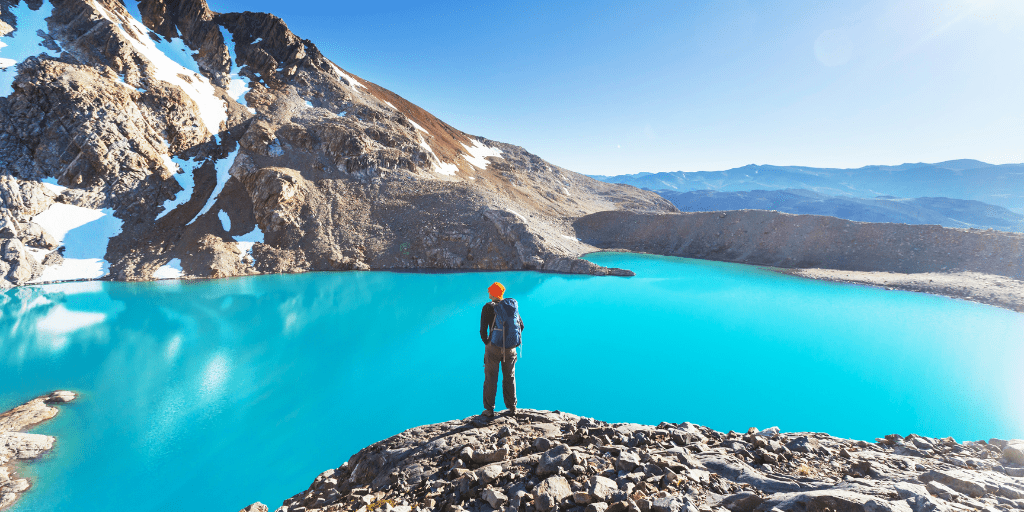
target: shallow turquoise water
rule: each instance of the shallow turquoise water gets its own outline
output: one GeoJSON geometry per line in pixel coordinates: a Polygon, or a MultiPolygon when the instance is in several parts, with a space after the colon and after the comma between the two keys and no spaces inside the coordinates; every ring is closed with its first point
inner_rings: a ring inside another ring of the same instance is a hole
{"type": "Polygon", "coordinates": [[[674,258],[606,253],[588,257],[599,264],[634,269],[636,278],[572,276],[526,272],[434,274],[374,272],[323,273],[181,283],[92,283],[16,289],[0,295],[0,411],[54,389],[77,389],[83,396],[35,431],[59,436],[56,450],[22,470],[37,482],[14,511],[165,510],[237,510],[258,499],[276,508],[283,499],[306,488],[320,471],[338,466],[359,448],[413,426],[469,416],[481,411],[482,348],[476,331],[488,284],[499,279],[519,301],[526,325],[523,357],[517,367],[520,407],[562,410],[606,420],[648,423],[692,421],[725,431],[777,425],[788,431],[820,431],[865,440],[895,432],[972,439],[1024,437],[1024,371],[1024,314],[933,296],[798,279],[748,266],[674,258]]]}

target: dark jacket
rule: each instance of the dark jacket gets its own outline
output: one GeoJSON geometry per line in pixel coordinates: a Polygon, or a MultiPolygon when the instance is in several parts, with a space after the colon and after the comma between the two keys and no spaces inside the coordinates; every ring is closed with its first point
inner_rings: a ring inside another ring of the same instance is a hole
{"type": "MultiPolygon", "coordinates": [[[[480,331],[480,335],[483,342],[485,344],[489,343],[489,330],[494,320],[494,308],[495,300],[484,304],[481,314],[480,331]]],[[[523,319],[521,315],[517,315],[519,319],[520,332],[524,329],[523,319]]]]}

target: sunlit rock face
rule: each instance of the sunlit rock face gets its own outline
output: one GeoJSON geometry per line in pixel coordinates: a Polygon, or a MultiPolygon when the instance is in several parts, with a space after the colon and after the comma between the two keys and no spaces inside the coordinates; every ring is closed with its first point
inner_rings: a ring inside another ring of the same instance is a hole
{"type": "Polygon", "coordinates": [[[189,1],[39,0],[0,3],[0,202],[0,286],[102,277],[131,280],[185,277],[221,277],[273,272],[386,268],[533,269],[589,273],[609,273],[576,257],[590,248],[576,240],[571,224],[576,217],[603,210],[674,212],[673,205],[652,193],[593,180],[548,163],[519,147],[465,134],[391,92],[350,73],[321,54],[314,43],[290,32],[283,20],[265,13],[215,13],[202,1],[189,1]]]}

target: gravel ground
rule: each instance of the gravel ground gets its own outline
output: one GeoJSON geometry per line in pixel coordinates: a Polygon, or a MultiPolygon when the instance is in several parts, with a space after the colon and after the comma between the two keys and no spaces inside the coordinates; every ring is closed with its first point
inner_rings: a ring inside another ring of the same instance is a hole
{"type": "Polygon", "coordinates": [[[872,272],[825,269],[786,269],[774,268],[777,272],[814,279],[867,285],[899,290],[904,290],[934,294],[986,304],[1024,313],[1024,281],[1002,276],[973,272],[943,273],[918,273],[908,274],[888,272],[872,272]]]}

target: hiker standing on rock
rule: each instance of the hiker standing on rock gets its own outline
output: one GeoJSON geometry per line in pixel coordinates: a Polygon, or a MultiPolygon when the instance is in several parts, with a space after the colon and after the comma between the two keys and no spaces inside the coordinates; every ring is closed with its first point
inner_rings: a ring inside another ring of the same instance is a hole
{"type": "Polygon", "coordinates": [[[480,336],[486,346],[484,362],[485,378],[483,390],[484,416],[493,416],[497,386],[499,366],[503,377],[502,383],[504,403],[510,414],[515,414],[517,401],[516,397],[515,364],[517,359],[516,348],[521,345],[521,335],[524,325],[519,314],[517,300],[510,298],[503,298],[505,288],[501,283],[495,282],[487,289],[491,300],[484,305],[481,313],[480,336]]]}

